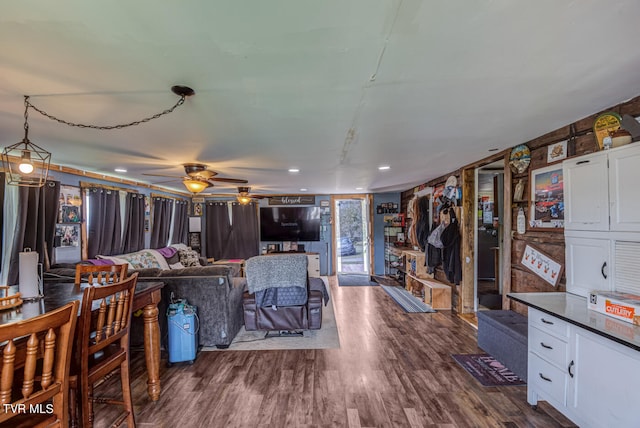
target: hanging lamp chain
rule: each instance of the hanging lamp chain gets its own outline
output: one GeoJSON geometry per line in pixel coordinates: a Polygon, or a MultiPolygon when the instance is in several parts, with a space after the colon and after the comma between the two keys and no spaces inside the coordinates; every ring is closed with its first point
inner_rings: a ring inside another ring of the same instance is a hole
{"type": "Polygon", "coordinates": [[[26,120],[28,115],[27,111],[29,107],[33,109],[42,115],[52,120],[69,126],[81,128],[87,128],[101,130],[106,130],[119,129],[142,124],[161,117],[161,116],[169,114],[184,103],[186,95],[181,95],[179,100],[172,107],[152,116],[131,122],[122,124],[104,126],[76,123],[70,122],[51,115],[35,106],[29,102],[29,96],[25,96],[25,138],[28,131],[28,124],[26,120]]]}
{"type": "Polygon", "coordinates": [[[28,115],[29,101],[28,103],[29,96],[24,96],[25,100],[24,125],[25,135],[24,140],[25,144],[27,143],[28,139],[29,123],[28,125],[28,115]]]}

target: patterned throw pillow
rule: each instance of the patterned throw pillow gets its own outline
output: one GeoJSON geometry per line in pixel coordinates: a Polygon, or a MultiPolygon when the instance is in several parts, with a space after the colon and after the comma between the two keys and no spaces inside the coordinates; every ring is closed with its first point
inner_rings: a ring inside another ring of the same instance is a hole
{"type": "Polygon", "coordinates": [[[186,250],[182,250],[178,252],[180,256],[180,262],[183,266],[187,267],[196,266],[201,266],[199,259],[199,254],[197,251],[190,249],[186,250]]]}

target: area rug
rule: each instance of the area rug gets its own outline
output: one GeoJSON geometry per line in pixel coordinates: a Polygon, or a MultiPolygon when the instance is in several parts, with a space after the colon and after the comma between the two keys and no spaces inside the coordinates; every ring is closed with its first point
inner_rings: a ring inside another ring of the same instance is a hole
{"type": "MultiPolygon", "coordinates": [[[[323,307],[321,330],[303,330],[303,336],[271,337],[266,337],[266,331],[246,331],[243,326],[227,349],[220,349],[213,347],[203,347],[200,351],[239,351],[262,350],[285,350],[308,349],[325,349],[340,348],[339,336],[333,306],[331,297],[327,305],[323,307]]],[[[327,283],[326,277],[322,279],[327,283]]],[[[327,284],[327,291],[330,287],[327,284]]]]}
{"type": "Polygon", "coordinates": [[[436,312],[432,307],[414,296],[404,288],[399,286],[389,286],[380,284],[380,287],[406,312],[413,313],[431,313],[436,312]]]}
{"type": "Polygon", "coordinates": [[[452,354],[453,359],[484,386],[509,386],[526,385],[525,381],[521,379],[515,374],[492,356],[485,353],[486,354],[452,354]]]}
{"type": "Polygon", "coordinates": [[[376,282],[372,281],[370,276],[365,274],[338,274],[337,277],[339,286],[375,286],[379,285],[376,282]]]}

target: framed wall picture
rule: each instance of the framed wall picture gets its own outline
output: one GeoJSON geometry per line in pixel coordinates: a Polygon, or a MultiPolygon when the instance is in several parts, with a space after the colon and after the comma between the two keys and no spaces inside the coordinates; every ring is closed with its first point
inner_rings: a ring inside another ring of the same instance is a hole
{"type": "Polygon", "coordinates": [[[202,203],[194,203],[193,206],[193,216],[202,216],[202,203]]]}
{"type": "Polygon", "coordinates": [[[525,267],[554,287],[557,287],[564,268],[562,264],[536,248],[526,244],[520,263],[525,267]]]}
{"type": "Polygon", "coordinates": [[[81,214],[80,216],[81,211],[79,206],[66,205],[61,207],[61,212],[60,223],[77,223],[81,222],[81,214]]]}
{"type": "Polygon", "coordinates": [[[567,156],[567,139],[553,144],[550,144],[547,148],[547,163],[550,164],[565,159],[567,156]]]}
{"type": "Polygon", "coordinates": [[[60,189],[59,204],[58,223],[77,223],[81,222],[81,211],[82,204],[81,191],[80,187],[64,185],[60,185],[60,189]]]}
{"type": "Polygon", "coordinates": [[[79,225],[73,225],[59,224],[56,225],[54,242],[55,247],[76,247],[79,245],[80,235],[80,229],[79,225]]]}
{"type": "Polygon", "coordinates": [[[560,229],[564,229],[564,194],[562,165],[559,164],[530,171],[530,211],[529,224],[530,228],[560,229]]]}

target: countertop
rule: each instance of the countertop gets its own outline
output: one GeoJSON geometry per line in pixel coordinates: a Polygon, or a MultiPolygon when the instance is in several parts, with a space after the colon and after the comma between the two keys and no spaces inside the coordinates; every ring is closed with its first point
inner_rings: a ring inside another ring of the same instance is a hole
{"type": "Polygon", "coordinates": [[[611,317],[596,311],[588,309],[586,298],[569,293],[559,292],[541,293],[511,293],[507,296],[515,301],[549,314],[604,337],[636,350],[640,352],[640,327],[611,317]]]}

